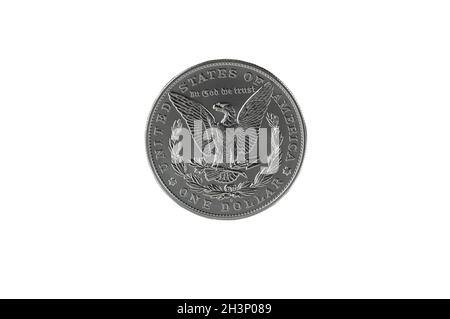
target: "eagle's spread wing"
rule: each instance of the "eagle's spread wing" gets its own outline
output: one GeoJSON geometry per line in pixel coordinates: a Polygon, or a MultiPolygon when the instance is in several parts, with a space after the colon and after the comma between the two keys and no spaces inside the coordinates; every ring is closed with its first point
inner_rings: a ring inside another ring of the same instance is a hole
{"type": "MultiPolygon", "coordinates": [[[[252,151],[255,146],[257,141],[258,131],[260,127],[269,104],[273,93],[273,87],[270,82],[266,82],[263,86],[256,91],[253,95],[249,97],[240,110],[237,117],[237,121],[239,126],[243,128],[244,131],[249,128],[253,128],[248,136],[249,138],[245,140],[246,151],[252,156],[252,151]]],[[[240,136],[241,139],[245,138],[245,136],[240,136]]],[[[250,160],[254,160],[256,158],[250,158],[250,160]]],[[[242,142],[238,145],[242,145],[242,142]]]]}
{"type": "Polygon", "coordinates": [[[188,98],[180,94],[174,92],[170,92],[169,97],[170,101],[185,121],[188,127],[196,145],[202,150],[202,135],[204,131],[210,128],[215,126],[215,121],[214,117],[203,105],[188,98]],[[201,130],[197,133],[194,129],[194,124],[196,120],[200,120],[202,124],[201,130]]]}

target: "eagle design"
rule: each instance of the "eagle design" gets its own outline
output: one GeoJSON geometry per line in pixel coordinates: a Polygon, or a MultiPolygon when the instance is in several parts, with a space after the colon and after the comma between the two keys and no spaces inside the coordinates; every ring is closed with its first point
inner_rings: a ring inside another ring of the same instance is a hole
{"type": "MultiPolygon", "coordinates": [[[[184,120],[195,142],[202,141],[202,136],[203,132],[210,128],[216,128],[220,129],[224,137],[226,128],[242,128],[244,131],[249,128],[253,128],[250,133],[247,140],[242,134],[237,134],[238,144],[243,142],[247,155],[256,145],[258,135],[258,131],[261,125],[268,107],[270,103],[273,92],[273,85],[269,82],[267,82],[248,98],[237,114],[234,107],[227,103],[217,103],[212,106],[213,110],[225,114],[219,123],[214,117],[202,104],[175,92],[169,92],[169,100],[184,120]],[[201,121],[202,125],[202,130],[198,132],[194,130],[194,125],[195,121],[201,121]]],[[[205,174],[206,181],[214,181],[222,183],[230,183],[236,180],[240,176],[247,177],[245,171],[259,164],[254,161],[248,161],[245,163],[240,163],[233,161],[232,163],[222,164],[222,153],[218,152],[219,148],[216,147],[213,162],[205,166],[197,165],[196,170],[205,174]]],[[[217,143],[224,143],[219,138],[217,143]]],[[[195,144],[201,149],[201,145],[195,144]]]]}

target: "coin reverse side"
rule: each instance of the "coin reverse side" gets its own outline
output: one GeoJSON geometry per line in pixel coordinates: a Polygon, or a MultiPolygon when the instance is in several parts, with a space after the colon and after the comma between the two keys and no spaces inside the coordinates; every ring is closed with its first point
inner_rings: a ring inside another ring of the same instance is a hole
{"type": "Polygon", "coordinates": [[[253,64],[236,60],[213,60],[191,67],[168,83],[154,103],[147,123],[146,140],[147,153],[152,169],[163,189],[181,206],[201,216],[219,219],[235,219],[251,216],[270,206],[286,192],[298,174],[304,156],[306,137],[306,130],[300,110],[292,95],[284,85],[271,73],[253,64]]]}

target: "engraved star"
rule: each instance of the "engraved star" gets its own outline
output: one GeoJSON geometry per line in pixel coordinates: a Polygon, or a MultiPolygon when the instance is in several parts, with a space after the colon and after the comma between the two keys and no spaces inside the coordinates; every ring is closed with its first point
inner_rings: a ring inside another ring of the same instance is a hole
{"type": "Polygon", "coordinates": [[[172,177],[172,178],[169,179],[168,182],[170,186],[172,186],[176,185],[177,181],[176,179],[172,177]]]}
{"type": "Polygon", "coordinates": [[[283,174],[287,176],[291,174],[291,169],[289,167],[285,166],[282,172],[283,174]]]}

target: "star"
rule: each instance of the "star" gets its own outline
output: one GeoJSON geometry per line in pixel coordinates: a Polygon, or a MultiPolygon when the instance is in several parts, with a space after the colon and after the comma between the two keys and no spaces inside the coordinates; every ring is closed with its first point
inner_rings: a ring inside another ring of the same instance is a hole
{"type": "Polygon", "coordinates": [[[169,179],[168,182],[170,186],[172,186],[176,185],[177,181],[176,179],[172,177],[172,178],[169,179]]]}
{"type": "Polygon", "coordinates": [[[289,167],[285,166],[282,172],[283,174],[287,176],[291,174],[291,169],[289,167]]]}

